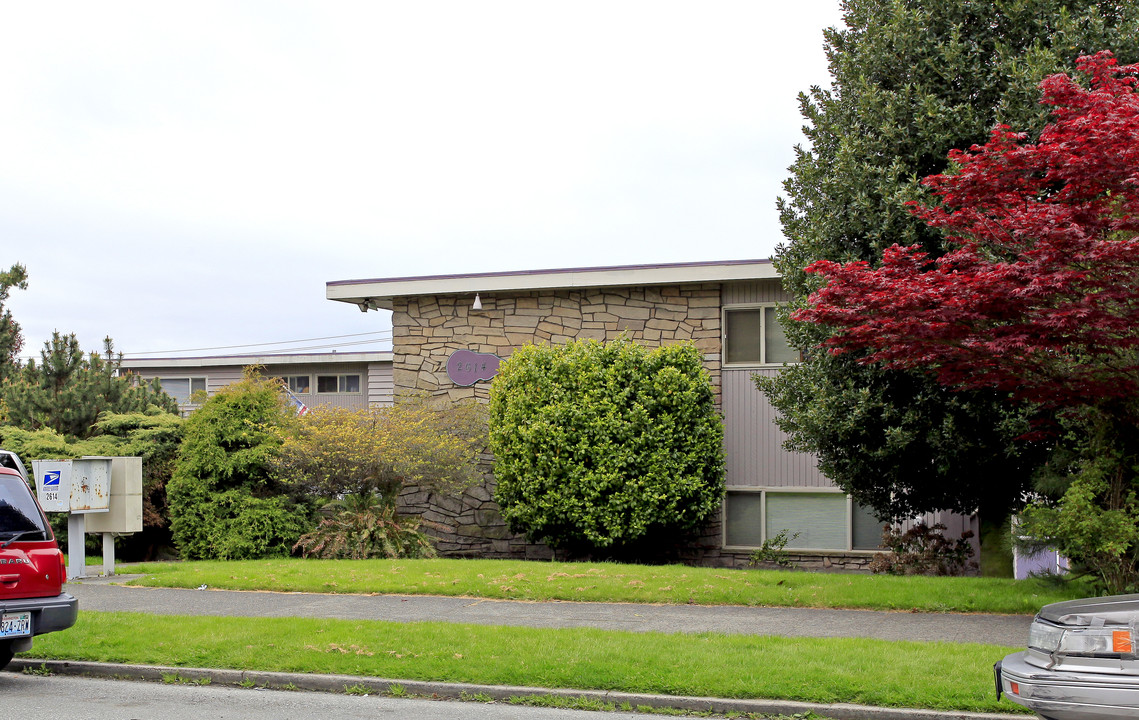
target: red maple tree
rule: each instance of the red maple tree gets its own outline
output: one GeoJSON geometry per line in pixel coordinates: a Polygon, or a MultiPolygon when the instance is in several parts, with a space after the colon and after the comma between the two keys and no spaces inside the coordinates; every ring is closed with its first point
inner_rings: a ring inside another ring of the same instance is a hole
{"type": "Polygon", "coordinates": [[[1051,407],[1095,404],[1107,398],[1135,397],[1139,388],[1139,93],[1136,88],[1139,65],[1119,66],[1109,51],[1077,60],[1089,87],[1062,73],[1042,81],[1043,103],[1053,106],[1053,119],[1034,143],[1006,126],[997,126],[986,145],[949,153],[957,170],[925,179],[941,204],[911,204],[911,212],[945,231],[951,251],[934,260],[918,246],[894,246],[886,250],[880,268],[864,263],[814,262],[806,271],[824,276],[826,283],[793,318],[832,326],[836,331],[826,344],[832,353],[861,352],[865,363],[881,363],[890,368],[932,369],[943,384],[965,388],[998,388],[1051,407]]]}

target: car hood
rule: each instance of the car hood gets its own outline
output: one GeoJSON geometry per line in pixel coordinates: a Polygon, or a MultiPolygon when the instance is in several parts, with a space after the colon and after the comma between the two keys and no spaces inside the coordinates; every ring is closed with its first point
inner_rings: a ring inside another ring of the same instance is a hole
{"type": "Polygon", "coordinates": [[[1044,606],[1039,613],[1038,617],[1059,625],[1084,626],[1089,625],[1093,618],[1102,618],[1106,625],[1127,625],[1133,621],[1139,621],[1139,594],[1113,596],[1067,601],[1044,606]]]}

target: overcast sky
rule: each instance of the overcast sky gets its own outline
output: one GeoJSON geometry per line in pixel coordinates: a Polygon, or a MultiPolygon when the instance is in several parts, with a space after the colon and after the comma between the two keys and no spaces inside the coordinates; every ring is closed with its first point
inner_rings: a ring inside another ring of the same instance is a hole
{"type": "Polygon", "coordinates": [[[839,0],[642,2],[604,1],[152,2],[4,3],[0,19],[0,266],[27,265],[30,288],[14,291],[8,305],[25,332],[24,356],[35,356],[53,330],[76,333],[85,349],[96,349],[107,334],[128,355],[200,355],[299,349],[340,343],[340,351],[384,348],[391,316],[324,299],[327,281],[469,272],[770,257],[781,238],[775,202],[802,134],[797,94],[815,84],[829,85],[821,30],[841,22],[839,0]]]}

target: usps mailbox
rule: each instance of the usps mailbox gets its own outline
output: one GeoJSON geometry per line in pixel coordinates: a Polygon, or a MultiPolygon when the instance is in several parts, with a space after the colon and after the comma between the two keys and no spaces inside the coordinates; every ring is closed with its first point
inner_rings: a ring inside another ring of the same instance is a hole
{"type": "Polygon", "coordinates": [[[85,457],[75,460],[33,461],[33,471],[36,477],[37,490],[41,506],[46,512],[99,513],[109,511],[111,474],[113,457],[85,457]]]}
{"type": "Polygon", "coordinates": [[[38,497],[44,512],[68,512],[68,578],[84,578],[86,562],[83,539],[86,532],[102,533],[104,573],[114,575],[114,534],[140,532],[142,528],[142,472],[141,457],[85,457],[74,460],[37,460],[32,463],[38,497]]]}

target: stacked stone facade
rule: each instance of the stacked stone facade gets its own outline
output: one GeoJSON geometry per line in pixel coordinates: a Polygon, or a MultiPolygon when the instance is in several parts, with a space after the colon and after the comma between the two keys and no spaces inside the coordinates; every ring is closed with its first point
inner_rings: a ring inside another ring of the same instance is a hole
{"type": "Polygon", "coordinates": [[[455,400],[474,398],[486,401],[490,383],[479,383],[471,387],[455,387],[446,374],[446,361],[453,351],[463,349],[508,358],[515,348],[534,342],[561,344],[577,339],[613,340],[622,334],[639,343],[651,347],[687,340],[693,341],[705,355],[705,364],[718,391],[721,359],[721,304],[719,283],[687,286],[535,291],[481,296],[482,310],[472,310],[473,295],[443,295],[393,298],[393,376],[395,392],[418,391],[455,400]]]}
{"type": "MultiPolygon", "coordinates": [[[[517,347],[536,342],[563,344],[575,339],[613,340],[622,335],[650,348],[690,340],[704,353],[704,363],[719,395],[721,363],[721,292],[719,283],[647,288],[600,288],[499,293],[480,296],[482,310],[472,310],[473,295],[442,295],[393,298],[393,379],[396,396],[412,391],[451,401],[474,399],[485,402],[489,397],[489,383],[481,382],[469,387],[458,387],[447,377],[446,362],[452,352],[463,349],[508,358],[517,347]]],[[[549,558],[553,553],[546,546],[532,544],[508,531],[493,497],[494,482],[488,471],[486,482],[466,492],[461,498],[445,497],[421,488],[407,487],[400,496],[400,512],[420,516],[436,539],[440,554],[454,556],[549,558]]],[[[686,554],[720,546],[718,519],[686,554]]]]}
{"type": "MultiPolygon", "coordinates": [[[[472,309],[474,294],[393,297],[393,381],[396,397],[408,392],[423,393],[443,401],[489,400],[489,381],[461,388],[447,376],[447,359],[456,350],[491,353],[505,359],[517,348],[530,343],[563,344],[576,339],[613,340],[623,335],[649,348],[689,340],[699,348],[719,399],[721,388],[723,286],[715,283],[670,286],[598,288],[490,293],[480,296],[481,310],[472,309]]],[[[493,499],[494,481],[487,456],[485,481],[457,498],[437,494],[425,488],[405,487],[399,499],[400,513],[422,517],[425,529],[435,537],[440,555],[494,558],[549,559],[555,554],[549,548],[509,532],[493,499]]],[[[723,567],[747,567],[751,553],[723,549],[721,517],[713,518],[700,537],[674,552],[676,561],[723,567]]],[[[865,571],[871,557],[863,553],[819,553],[788,551],[788,559],[802,569],[829,571],[865,571]]]]}

